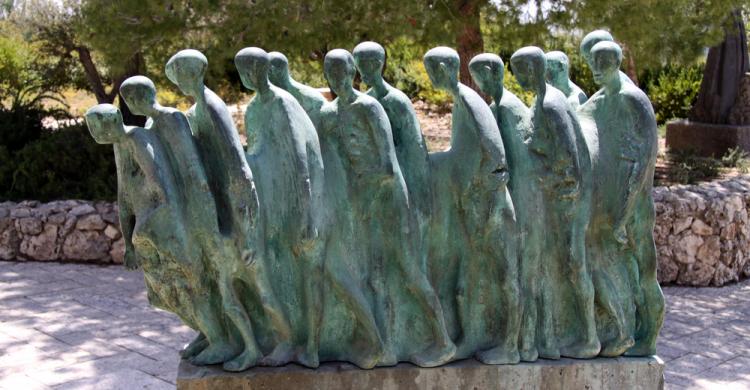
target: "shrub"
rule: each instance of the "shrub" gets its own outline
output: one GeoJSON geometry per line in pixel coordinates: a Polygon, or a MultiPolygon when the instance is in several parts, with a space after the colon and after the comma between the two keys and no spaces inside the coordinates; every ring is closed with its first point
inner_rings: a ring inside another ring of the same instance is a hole
{"type": "Polygon", "coordinates": [[[662,124],[672,119],[679,118],[686,118],[698,94],[702,78],[702,65],[694,65],[685,67],[667,66],[658,71],[644,74],[644,80],[646,87],[646,91],[654,107],[657,123],[662,124]]]}
{"type": "Polygon", "coordinates": [[[73,199],[112,200],[116,198],[116,172],[112,147],[107,145],[97,145],[87,131],[85,124],[81,123],[56,130],[44,130],[39,138],[28,143],[16,152],[0,145],[0,199],[9,200],[33,199],[43,201],[58,199],[73,199]]]}

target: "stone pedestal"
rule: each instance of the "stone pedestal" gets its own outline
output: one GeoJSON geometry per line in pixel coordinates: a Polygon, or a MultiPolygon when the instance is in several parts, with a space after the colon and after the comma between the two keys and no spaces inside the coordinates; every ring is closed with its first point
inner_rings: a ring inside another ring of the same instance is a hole
{"type": "Polygon", "coordinates": [[[693,122],[685,120],[671,122],[667,124],[666,146],[673,151],[694,151],[698,156],[712,157],[721,157],[730,149],[737,147],[750,153],[750,126],[730,125],[721,125],[693,122]]]}
{"type": "Polygon", "coordinates": [[[473,360],[466,360],[435,368],[423,368],[403,363],[396,366],[364,370],[347,363],[327,363],[314,370],[295,365],[276,368],[254,368],[241,373],[227,373],[217,366],[209,367],[196,367],[185,361],[180,362],[177,380],[177,390],[199,390],[220,389],[224,390],[257,389],[271,390],[312,389],[330,390],[339,389],[386,389],[390,390],[415,389],[541,389],[545,390],[582,389],[594,390],[599,389],[664,389],[664,362],[657,357],[642,358],[601,358],[589,360],[562,359],[557,361],[545,360],[514,365],[485,365],[473,360]]]}

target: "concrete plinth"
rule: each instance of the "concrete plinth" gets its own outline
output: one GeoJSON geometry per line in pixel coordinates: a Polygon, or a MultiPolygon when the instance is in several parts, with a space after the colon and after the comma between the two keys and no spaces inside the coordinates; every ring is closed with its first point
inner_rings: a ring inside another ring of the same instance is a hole
{"type": "Polygon", "coordinates": [[[750,126],[721,125],[693,122],[685,120],[671,122],[667,124],[666,146],[673,151],[690,151],[694,152],[698,155],[708,157],[721,157],[730,149],[737,147],[750,153],[750,126]]]}
{"type": "Polygon", "coordinates": [[[542,389],[546,390],[581,389],[595,390],[600,389],[664,389],[664,362],[657,357],[642,358],[601,358],[589,360],[562,359],[557,361],[545,360],[514,365],[485,365],[473,360],[466,360],[435,368],[423,368],[403,363],[396,366],[364,370],[347,363],[327,363],[314,370],[295,365],[275,368],[254,368],[241,373],[227,373],[218,366],[197,367],[185,361],[180,362],[177,380],[177,390],[204,390],[215,389],[228,390],[251,389],[322,389],[386,389],[390,390],[415,389],[542,389]]]}

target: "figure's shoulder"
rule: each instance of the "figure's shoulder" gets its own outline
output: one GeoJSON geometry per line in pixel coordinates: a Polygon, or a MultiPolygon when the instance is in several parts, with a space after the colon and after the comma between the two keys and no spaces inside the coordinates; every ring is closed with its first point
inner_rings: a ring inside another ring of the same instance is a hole
{"type": "Polygon", "coordinates": [[[528,107],[512,92],[506,89],[503,92],[502,97],[498,105],[500,109],[509,110],[516,113],[522,113],[528,110],[528,107]]]}
{"type": "Polygon", "coordinates": [[[376,114],[384,111],[382,106],[378,101],[378,100],[371,96],[360,92],[352,105],[355,110],[360,110],[369,114],[376,114]]]}

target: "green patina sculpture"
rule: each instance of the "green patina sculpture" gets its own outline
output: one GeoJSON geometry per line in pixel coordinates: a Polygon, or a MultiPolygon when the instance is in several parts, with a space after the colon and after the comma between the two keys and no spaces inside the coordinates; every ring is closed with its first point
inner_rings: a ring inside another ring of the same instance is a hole
{"type": "Polygon", "coordinates": [[[354,238],[360,241],[350,259],[372,289],[374,316],[382,337],[382,355],[378,360],[378,364],[391,365],[404,359],[423,366],[436,366],[448,362],[455,354],[455,347],[447,333],[440,302],[419,263],[413,213],[409,203],[407,190],[396,155],[388,117],[382,106],[373,98],[353,89],[352,84],[356,72],[352,55],[345,50],[337,49],[326,54],[324,63],[325,77],[337,98],[323,107],[321,115],[321,133],[337,138],[339,155],[345,166],[347,175],[347,197],[354,238]],[[423,323],[428,333],[424,339],[424,348],[413,349],[422,340],[409,332],[409,327],[414,318],[423,323]],[[401,293],[412,302],[408,305],[394,306],[393,301],[401,293]],[[412,345],[404,344],[405,339],[411,339],[412,345]]]}
{"type": "MultiPolygon", "coordinates": [[[[608,31],[602,30],[594,30],[586,35],[581,42],[580,47],[580,53],[591,69],[593,69],[593,60],[591,52],[593,46],[602,41],[614,42],[614,38],[608,31]]],[[[632,80],[623,72],[618,69],[618,73],[623,83],[633,84],[632,80]]]]}
{"type": "Polygon", "coordinates": [[[585,237],[590,213],[591,189],[591,163],[587,146],[574,111],[561,91],[547,84],[545,79],[546,59],[542,50],[536,47],[525,47],[515,52],[511,59],[511,66],[521,87],[535,94],[535,100],[531,109],[531,121],[534,131],[529,147],[542,161],[540,168],[534,175],[541,178],[541,192],[544,204],[547,242],[544,253],[548,259],[544,264],[542,289],[551,289],[554,293],[545,295],[552,298],[551,302],[542,302],[543,306],[554,307],[553,318],[541,318],[541,337],[539,351],[540,357],[555,358],[562,356],[578,358],[589,358],[597,355],[600,350],[594,317],[594,291],[586,263],[585,237]],[[569,300],[575,308],[561,303],[569,300]]]}
{"type": "Polygon", "coordinates": [[[479,89],[494,100],[490,106],[475,91],[458,82],[459,54],[447,47],[427,51],[423,62],[434,87],[448,92],[453,98],[451,148],[443,152],[428,153],[411,100],[384,80],[385,48],[373,42],[360,43],[352,54],[340,48],[327,53],[323,73],[336,98],[329,102],[315,89],[292,80],[285,55],[256,48],[240,49],[234,60],[243,85],[255,93],[244,116],[250,145],[244,150],[226,105],[203,81],[208,59],[196,50],[181,50],[166,63],[166,77],[196,103],[185,113],[157,104],[155,85],[143,75],[128,78],[119,92],[133,113],[149,117],[145,127],[125,127],[117,107],[99,104],[86,112],[86,121],[96,142],[114,145],[118,178],[118,200],[128,268],[143,268],[151,304],[175,313],[199,334],[180,354],[195,364],[222,364],[225,370],[238,371],[260,365],[278,366],[294,362],[313,368],[325,361],[349,361],[365,369],[408,361],[428,368],[471,356],[489,364],[509,364],[541,358],[652,355],[664,315],[664,301],[656,279],[656,253],[653,239],[654,211],[651,191],[657,145],[654,115],[648,98],[619,71],[623,53],[605,31],[589,33],[580,46],[601,89],[588,100],[569,80],[565,54],[528,47],[515,52],[510,63],[521,86],[537,96],[530,108],[503,87],[504,63],[496,54],[480,54],[468,66],[479,89]],[[357,69],[370,90],[362,94],[352,87],[357,69]]]}
{"type": "MultiPolygon", "coordinates": [[[[213,364],[225,361],[236,353],[237,345],[230,338],[231,328],[225,320],[219,306],[214,263],[228,261],[232,257],[223,244],[219,232],[218,217],[204,168],[200,160],[188,120],[184,114],[175,109],[161,106],[156,101],[156,90],[152,81],[142,76],[134,76],[124,81],[120,88],[120,93],[134,114],[148,116],[147,130],[164,149],[163,157],[172,173],[179,201],[176,206],[181,216],[177,221],[162,221],[162,223],[180,223],[187,232],[188,247],[182,249],[186,254],[182,273],[186,274],[192,292],[190,305],[196,314],[198,329],[201,334],[185,349],[183,356],[198,364],[213,364]]],[[[121,213],[121,222],[125,223],[123,231],[130,230],[129,224],[133,222],[133,216],[121,213]]],[[[156,239],[155,246],[161,250],[161,239],[156,239]]],[[[125,188],[129,191],[139,191],[135,188],[125,188]]],[[[167,234],[171,229],[166,229],[162,234],[167,234]]]]}
{"type": "Polygon", "coordinates": [[[482,92],[491,97],[494,101],[490,106],[498,126],[505,150],[509,176],[508,186],[516,213],[518,230],[519,282],[522,289],[522,320],[518,343],[521,361],[535,361],[538,356],[536,341],[538,311],[548,309],[540,304],[540,293],[546,294],[549,290],[539,291],[538,277],[542,258],[544,235],[544,214],[542,210],[542,202],[537,181],[530,179],[538,168],[539,160],[532,155],[526,142],[530,139],[533,133],[531,126],[529,110],[519,98],[503,87],[505,66],[501,58],[495,54],[486,53],[475,56],[471,61],[469,67],[473,79],[482,92]]]}
{"type": "Polygon", "coordinates": [[[653,178],[658,147],[656,125],[653,109],[646,95],[631,83],[624,82],[619,73],[623,53],[618,45],[610,41],[603,41],[593,46],[591,51],[592,67],[595,82],[603,87],[580,110],[579,114],[591,134],[596,131],[597,150],[594,168],[594,189],[593,210],[589,233],[590,249],[598,304],[603,308],[608,317],[600,322],[611,321],[616,331],[609,342],[604,344],[602,354],[607,356],[628,355],[647,355],[656,353],[656,337],[663,322],[664,301],[656,276],[656,250],[652,235],[655,216],[652,195],[653,178]],[[636,291],[635,296],[629,293],[628,287],[636,291]],[[633,305],[635,309],[635,319],[632,312],[633,305]]]}
{"type": "Polygon", "coordinates": [[[566,54],[560,51],[551,51],[546,54],[547,67],[546,68],[546,76],[547,82],[562,92],[567,97],[568,101],[575,109],[586,101],[587,97],[581,88],[570,80],[569,75],[569,60],[566,54]]]}
{"type": "MultiPolygon", "coordinates": [[[[256,141],[247,157],[252,169],[256,172],[260,205],[260,254],[253,265],[265,264],[255,272],[267,273],[266,277],[271,280],[269,295],[279,301],[279,311],[291,333],[282,332],[287,339],[278,342],[274,352],[261,363],[272,365],[284,364],[292,360],[308,366],[318,366],[318,327],[321,310],[320,254],[317,235],[320,228],[323,187],[323,167],[318,139],[314,126],[300,104],[287,92],[271,84],[268,78],[270,62],[266,52],[258,48],[244,48],[236,54],[235,60],[243,85],[256,93],[245,112],[245,126],[249,138],[256,141]]],[[[255,362],[248,361],[243,369],[255,362]]]]}
{"type": "Polygon", "coordinates": [[[496,364],[514,363],[519,361],[517,339],[520,326],[520,297],[517,276],[517,229],[513,204],[506,186],[508,175],[504,145],[492,111],[475,91],[458,82],[459,56],[454,50],[446,47],[440,47],[428,51],[424,58],[425,67],[433,85],[450,93],[453,99],[451,147],[448,151],[431,154],[436,189],[434,193],[437,211],[433,219],[434,229],[430,233],[434,239],[430,262],[439,289],[450,292],[442,302],[447,310],[455,311],[454,332],[459,335],[457,357],[463,358],[475,355],[480,361],[496,364]]]}

